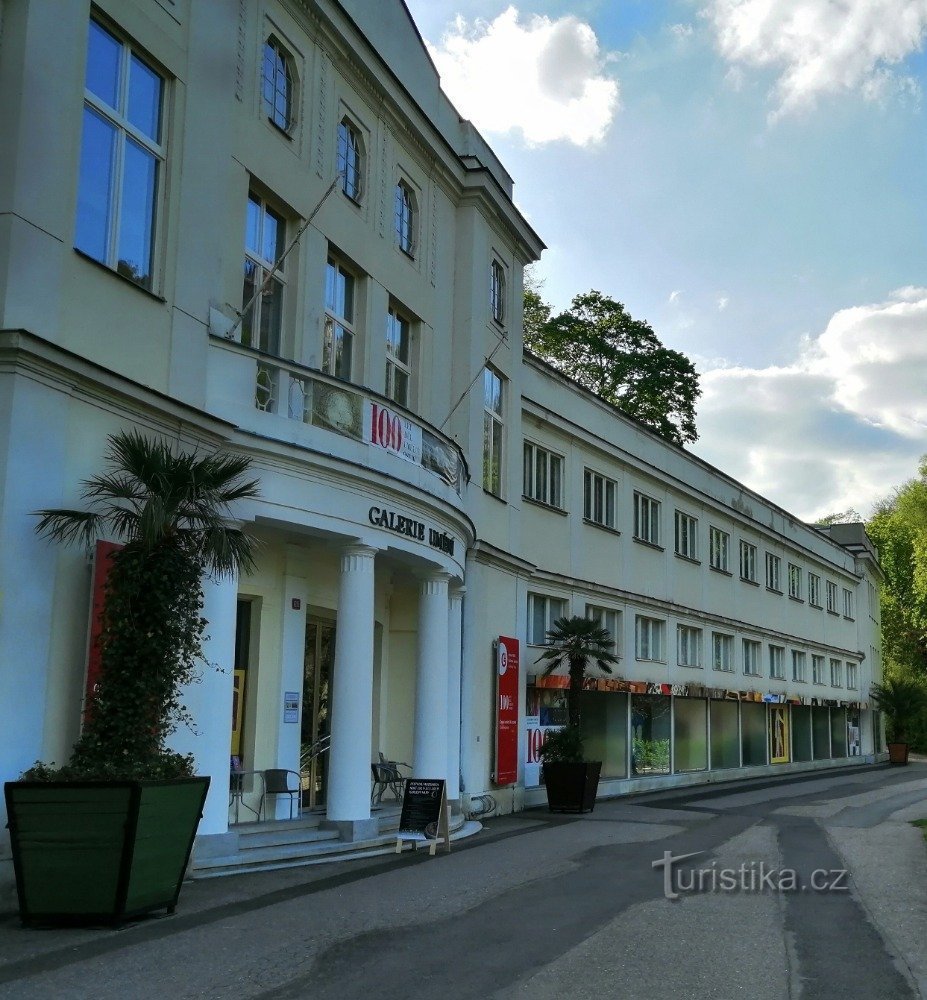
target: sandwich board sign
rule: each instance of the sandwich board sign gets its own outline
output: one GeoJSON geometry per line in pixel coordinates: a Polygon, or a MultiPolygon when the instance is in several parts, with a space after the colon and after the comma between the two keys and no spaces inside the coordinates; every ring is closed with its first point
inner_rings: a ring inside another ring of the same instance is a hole
{"type": "Polygon", "coordinates": [[[435,856],[437,845],[444,843],[446,851],[450,853],[449,821],[445,779],[409,778],[405,783],[400,820],[395,852],[400,853],[405,842],[412,842],[416,851],[420,845],[429,845],[429,856],[435,856]]]}

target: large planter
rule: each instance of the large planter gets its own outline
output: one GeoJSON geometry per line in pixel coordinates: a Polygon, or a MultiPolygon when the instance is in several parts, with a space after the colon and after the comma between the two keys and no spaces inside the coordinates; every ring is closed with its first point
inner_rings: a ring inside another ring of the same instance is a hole
{"type": "Polygon", "coordinates": [[[4,784],[21,921],[25,924],[120,923],[125,919],[161,908],[174,912],[209,785],[208,776],[181,779],[140,781],[45,782],[19,781],[4,784]]]}
{"type": "Polygon", "coordinates": [[[545,763],[543,769],[549,809],[556,812],[590,812],[594,809],[601,766],[601,761],[577,763],[560,762],[545,763]]]}
{"type": "Polygon", "coordinates": [[[907,743],[895,742],[888,742],[887,747],[889,755],[889,764],[908,765],[909,746],[907,743]]]}

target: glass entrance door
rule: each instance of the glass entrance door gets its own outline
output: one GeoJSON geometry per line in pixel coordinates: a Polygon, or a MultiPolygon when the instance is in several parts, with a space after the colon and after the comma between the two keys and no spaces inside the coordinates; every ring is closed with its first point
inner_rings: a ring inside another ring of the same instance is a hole
{"type": "Polygon", "coordinates": [[[301,733],[301,764],[304,807],[310,808],[325,805],[328,763],[327,741],[321,744],[330,733],[331,707],[330,694],[336,635],[335,622],[309,618],[306,626],[301,733]]]}

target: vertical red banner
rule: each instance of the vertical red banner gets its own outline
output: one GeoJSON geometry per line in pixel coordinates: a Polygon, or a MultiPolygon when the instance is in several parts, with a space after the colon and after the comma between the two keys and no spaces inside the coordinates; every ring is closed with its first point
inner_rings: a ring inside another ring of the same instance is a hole
{"type": "Polygon", "coordinates": [[[112,554],[124,547],[120,544],[98,540],[95,547],[92,571],[92,583],[86,677],[83,716],[85,723],[90,714],[94,695],[100,674],[101,660],[99,640],[102,633],[105,584],[110,568],[112,554]]]}
{"type": "Polygon", "coordinates": [[[494,782],[498,785],[509,785],[517,782],[519,752],[518,731],[519,687],[519,642],[517,638],[500,637],[497,644],[496,659],[496,737],[494,782]]]}

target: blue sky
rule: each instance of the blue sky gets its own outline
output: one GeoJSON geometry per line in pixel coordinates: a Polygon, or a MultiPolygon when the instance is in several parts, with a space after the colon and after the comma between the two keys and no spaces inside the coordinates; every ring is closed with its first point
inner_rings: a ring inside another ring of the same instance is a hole
{"type": "Polygon", "coordinates": [[[927,288],[927,137],[925,115],[927,0],[519,0],[407,0],[453,102],[479,127],[515,179],[517,203],[550,248],[538,268],[546,298],[562,309],[574,294],[594,287],[624,302],[633,315],[648,320],[665,343],[690,355],[702,371],[705,396],[699,409],[700,440],[692,450],[804,518],[852,506],[866,515],[874,500],[914,473],[927,444],[927,288]]]}

